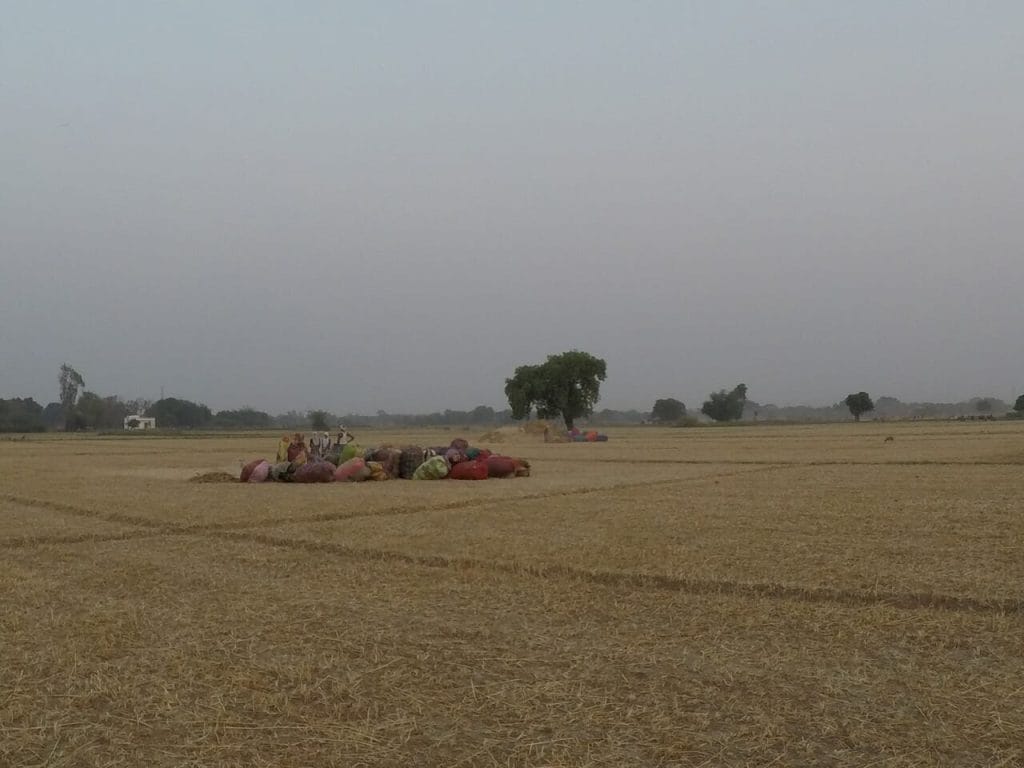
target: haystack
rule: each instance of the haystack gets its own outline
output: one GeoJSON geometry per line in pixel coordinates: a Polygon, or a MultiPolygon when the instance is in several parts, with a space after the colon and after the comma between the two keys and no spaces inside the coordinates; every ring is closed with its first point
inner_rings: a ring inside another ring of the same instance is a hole
{"type": "Polygon", "coordinates": [[[505,426],[485,433],[478,438],[479,442],[500,443],[505,442],[518,437],[522,437],[524,433],[521,427],[505,426]]]}

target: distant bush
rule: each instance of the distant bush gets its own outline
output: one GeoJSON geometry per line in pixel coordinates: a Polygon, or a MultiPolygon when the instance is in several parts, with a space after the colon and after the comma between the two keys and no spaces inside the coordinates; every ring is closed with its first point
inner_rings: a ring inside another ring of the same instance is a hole
{"type": "Polygon", "coordinates": [[[44,408],[31,398],[14,398],[12,399],[0,399],[0,432],[43,432],[45,428],[42,416],[44,408]]]}

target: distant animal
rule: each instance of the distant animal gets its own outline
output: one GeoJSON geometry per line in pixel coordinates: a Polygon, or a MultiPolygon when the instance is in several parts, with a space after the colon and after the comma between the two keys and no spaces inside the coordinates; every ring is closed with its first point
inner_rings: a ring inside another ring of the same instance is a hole
{"type": "Polygon", "coordinates": [[[894,441],[894,437],[890,435],[891,436],[887,436],[884,440],[884,442],[892,442],[894,441]]]}

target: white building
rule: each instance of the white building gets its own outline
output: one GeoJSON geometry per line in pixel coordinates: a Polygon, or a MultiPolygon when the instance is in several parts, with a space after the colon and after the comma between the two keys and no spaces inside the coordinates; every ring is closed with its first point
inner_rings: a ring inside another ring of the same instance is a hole
{"type": "Polygon", "coordinates": [[[128,431],[156,429],[156,419],[153,417],[146,417],[137,415],[126,416],[124,420],[124,429],[128,431]]]}

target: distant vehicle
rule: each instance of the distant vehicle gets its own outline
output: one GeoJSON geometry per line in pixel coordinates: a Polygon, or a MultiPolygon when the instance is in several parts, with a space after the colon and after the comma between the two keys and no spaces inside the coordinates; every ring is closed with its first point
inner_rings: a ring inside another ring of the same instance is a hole
{"type": "Polygon", "coordinates": [[[147,417],[136,415],[134,416],[126,416],[124,420],[124,430],[129,431],[156,429],[156,421],[155,417],[147,417]]]}

